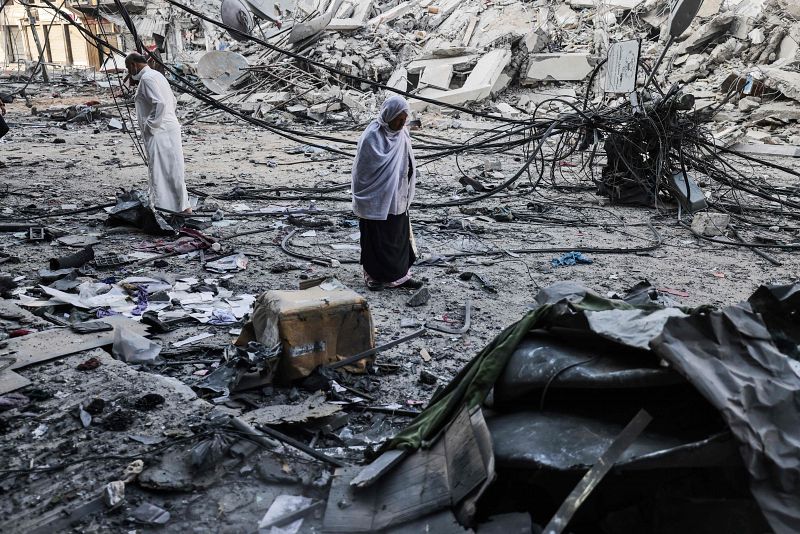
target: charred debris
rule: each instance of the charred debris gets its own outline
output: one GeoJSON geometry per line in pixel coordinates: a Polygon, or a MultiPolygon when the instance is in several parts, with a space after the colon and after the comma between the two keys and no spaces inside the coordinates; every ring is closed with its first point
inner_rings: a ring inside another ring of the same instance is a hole
{"type": "MultiPolygon", "coordinates": [[[[66,145],[67,133],[117,136],[140,161],[103,160],[110,173],[142,163],[119,54],[156,42],[152,60],[174,84],[188,135],[198,137],[206,126],[266,131],[285,140],[283,153],[249,161],[266,172],[312,165],[320,179],[291,183],[237,179],[193,188],[192,216],[156,210],[136,188],[47,206],[23,184],[1,190],[0,293],[0,495],[3,532],[179,532],[605,532],[800,532],[798,290],[794,279],[761,285],[741,304],[682,303],[688,292],[643,281],[609,293],[569,280],[571,269],[590,268],[599,257],[634,256],[658,263],[663,246],[711,247],[715,255],[742,251],[767,269],[793,263],[800,204],[792,158],[798,156],[798,28],[796,6],[783,0],[551,2],[420,0],[266,4],[256,1],[111,3],[63,7],[41,0],[39,17],[48,12],[106,55],[97,72],[58,71],[44,60],[6,71],[1,97],[10,104],[10,135],[1,145],[16,150],[36,141],[66,145]],[[425,166],[443,162],[457,171],[454,181],[432,181],[414,207],[422,255],[417,265],[452,287],[447,305],[436,302],[440,288],[405,295],[387,319],[357,286],[358,246],[345,175],[357,132],[388,93],[401,93],[412,101],[416,158],[425,166]],[[507,282],[490,267],[514,261],[530,279],[525,310],[492,322],[483,302],[504,303],[507,282]],[[73,102],[39,109],[32,99],[43,90],[73,102]],[[582,230],[623,231],[614,239],[583,239],[582,230]],[[109,22],[111,31],[94,31],[88,17],[109,22]],[[547,257],[547,263],[532,275],[529,257],[547,257]],[[538,285],[536,277],[554,274],[560,282],[538,285]],[[264,288],[263,280],[290,280],[264,288]],[[546,232],[563,230],[566,242],[546,232]]],[[[3,171],[16,172],[25,160],[11,150],[2,155],[3,171]]]]}

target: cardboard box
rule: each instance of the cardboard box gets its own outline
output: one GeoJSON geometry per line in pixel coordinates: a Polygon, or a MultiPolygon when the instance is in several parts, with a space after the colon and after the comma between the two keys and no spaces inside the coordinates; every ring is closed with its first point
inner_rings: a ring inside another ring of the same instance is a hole
{"type": "MultiPolygon", "coordinates": [[[[318,286],[302,290],[269,291],[259,296],[255,304],[251,323],[244,329],[237,345],[253,338],[267,346],[281,345],[282,353],[276,377],[277,383],[286,383],[309,375],[317,366],[335,362],[374,347],[374,327],[367,300],[336,281],[329,281],[318,286]]],[[[362,372],[374,357],[365,359],[346,369],[352,372],[362,372]]]]}

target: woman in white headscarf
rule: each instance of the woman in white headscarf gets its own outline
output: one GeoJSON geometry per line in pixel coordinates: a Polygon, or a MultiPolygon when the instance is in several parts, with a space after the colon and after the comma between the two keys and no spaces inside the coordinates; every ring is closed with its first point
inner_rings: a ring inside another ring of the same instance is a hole
{"type": "Polygon", "coordinates": [[[404,126],[410,112],[407,101],[399,96],[392,96],[385,100],[377,118],[370,123],[360,137],[352,173],[353,210],[359,221],[362,265],[368,289],[400,288],[417,289],[422,287],[422,283],[412,278],[410,268],[416,259],[411,233],[408,210],[415,192],[416,168],[409,132],[404,126]]]}

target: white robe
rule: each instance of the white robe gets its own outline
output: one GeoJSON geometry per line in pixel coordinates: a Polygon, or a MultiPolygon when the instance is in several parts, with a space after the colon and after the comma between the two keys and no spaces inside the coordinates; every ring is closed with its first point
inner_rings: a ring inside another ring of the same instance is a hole
{"type": "Polygon", "coordinates": [[[148,159],[149,171],[149,199],[153,206],[180,213],[190,207],[184,176],[184,159],[181,138],[181,128],[175,113],[177,102],[168,82],[164,75],[146,66],[141,72],[135,98],[137,117],[148,159]]]}

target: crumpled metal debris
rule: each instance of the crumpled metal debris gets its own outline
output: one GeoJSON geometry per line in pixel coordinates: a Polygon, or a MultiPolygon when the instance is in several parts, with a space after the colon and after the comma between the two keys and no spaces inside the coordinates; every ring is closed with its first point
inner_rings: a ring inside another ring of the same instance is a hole
{"type": "Polygon", "coordinates": [[[108,211],[109,215],[108,223],[112,225],[127,225],[137,227],[150,234],[176,234],[176,228],[169,224],[160,213],[151,207],[146,193],[138,190],[131,190],[117,194],[117,204],[108,211]]]}
{"type": "Polygon", "coordinates": [[[260,375],[269,380],[277,367],[281,350],[280,346],[269,348],[257,342],[251,341],[246,347],[230,346],[226,347],[223,363],[215,370],[198,382],[195,387],[199,389],[209,390],[227,396],[238,384],[244,375],[252,369],[260,375]]]}

